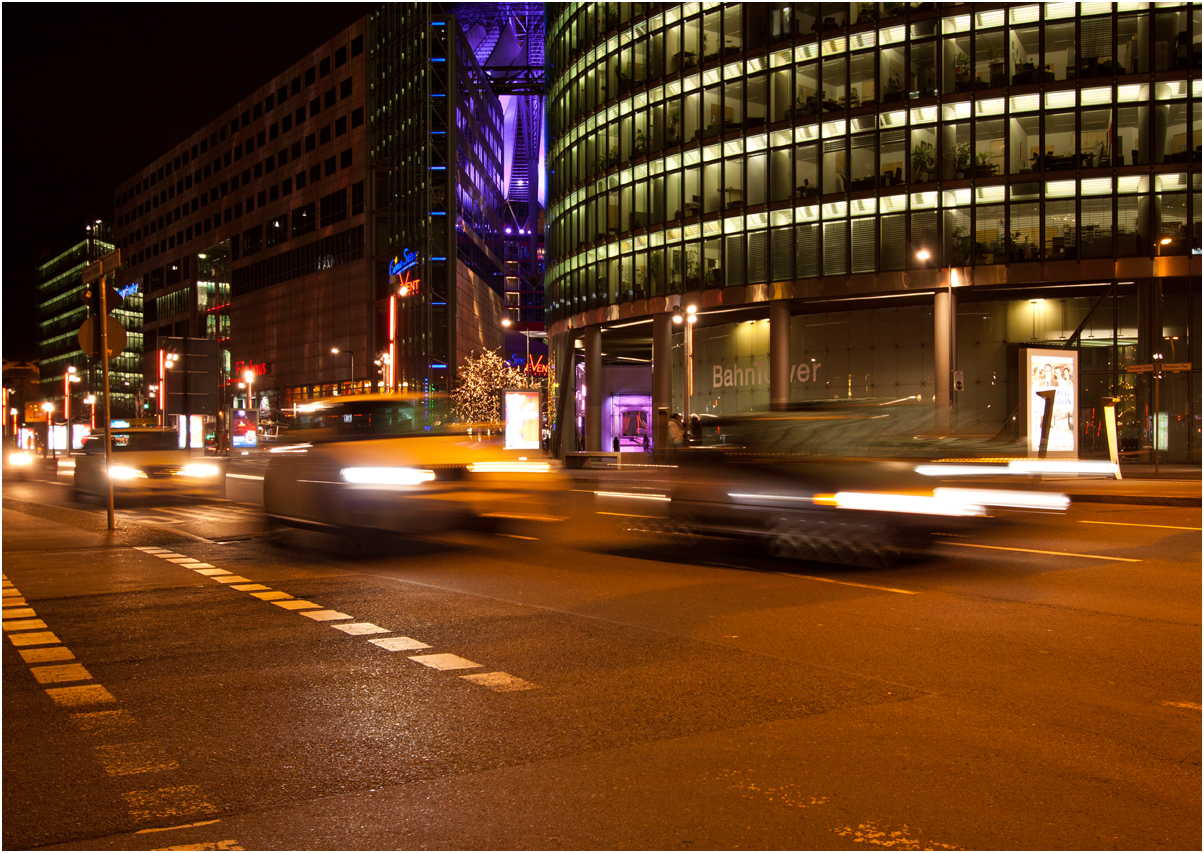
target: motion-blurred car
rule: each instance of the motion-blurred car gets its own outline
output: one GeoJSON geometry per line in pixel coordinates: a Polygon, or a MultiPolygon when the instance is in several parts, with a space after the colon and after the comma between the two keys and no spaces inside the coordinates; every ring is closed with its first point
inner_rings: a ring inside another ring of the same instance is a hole
{"type": "Polygon", "coordinates": [[[542,522],[552,520],[551,500],[560,483],[555,465],[530,451],[505,450],[501,435],[483,435],[468,425],[447,423],[442,399],[420,394],[374,394],[327,398],[302,405],[271,451],[263,487],[264,513],[276,524],[354,535],[366,530],[405,534],[437,531],[483,522],[498,524],[507,521],[542,522]]]}
{"type": "Polygon", "coordinates": [[[38,456],[31,451],[20,448],[15,443],[5,442],[3,452],[3,474],[6,478],[22,480],[27,479],[38,466],[40,460],[38,456]]]}
{"type": "Polygon", "coordinates": [[[932,451],[935,440],[916,433],[917,419],[931,413],[931,408],[863,400],[809,404],[787,412],[770,412],[710,419],[696,443],[676,453],[653,481],[644,476],[615,479],[595,492],[599,512],[624,518],[627,529],[690,539],[700,535],[746,538],[763,542],[777,556],[868,566],[891,566],[904,554],[925,551],[937,535],[971,530],[1002,509],[1058,510],[1066,508],[1065,496],[997,490],[949,488],[917,471],[917,459],[932,451]]]}
{"type": "MultiPolygon", "coordinates": [[[[190,450],[180,447],[178,433],[169,429],[131,427],[111,430],[111,463],[107,473],[107,479],[112,482],[114,496],[158,495],[179,494],[224,498],[227,460],[213,457],[194,456],[190,450]]],[[[103,430],[86,437],[83,442],[83,454],[75,457],[74,494],[77,500],[90,496],[107,497],[104,436],[103,430]]]]}

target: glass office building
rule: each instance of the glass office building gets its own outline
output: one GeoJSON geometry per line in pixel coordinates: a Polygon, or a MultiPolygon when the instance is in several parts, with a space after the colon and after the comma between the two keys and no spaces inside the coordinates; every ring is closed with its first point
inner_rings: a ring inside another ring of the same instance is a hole
{"type": "MultiPolygon", "coordinates": [[[[1062,350],[1076,357],[1078,454],[1104,453],[1099,398],[1117,396],[1122,450],[1140,459],[1157,441],[1164,461],[1200,459],[1201,6],[1188,3],[935,4],[931,3],[709,3],[548,4],[549,170],[547,313],[565,425],[576,419],[585,449],[600,449],[620,425],[601,396],[616,386],[604,376],[621,364],[644,364],[647,412],[683,409],[684,364],[671,312],[694,304],[692,412],[734,412],[822,397],[915,397],[934,402],[938,426],[981,435],[1024,434],[1021,361],[1026,351],[1062,350]],[[1155,406],[1152,374],[1128,370],[1160,361],[1178,366],[1163,377],[1155,406]],[[586,375],[577,383],[572,363],[583,349],[586,375]]],[[[575,431],[562,429],[561,449],[572,449],[575,431]]]]}

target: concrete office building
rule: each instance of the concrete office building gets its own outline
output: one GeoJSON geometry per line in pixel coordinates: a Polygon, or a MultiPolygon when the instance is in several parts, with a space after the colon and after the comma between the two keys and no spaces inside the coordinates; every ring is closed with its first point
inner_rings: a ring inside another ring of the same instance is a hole
{"type": "Polygon", "coordinates": [[[939,428],[983,435],[1025,435],[1023,352],[1058,351],[1077,358],[1077,375],[1056,365],[1049,372],[1075,388],[1074,451],[1085,456],[1106,454],[1098,402],[1103,395],[1120,397],[1121,449],[1141,459],[1158,440],[1164,461],[1200,460],[1201,10],[1199,3],[967,4],[899,3],[705,3],[548,4],[549,106],[548,316],[561,399],[563,449],[571,449],[578,431],[587,449],[607,448],[634,411],[683,410],[682,334],[670,319],[675,309],[696,305],[692,412],[729,413],[817,398],[873,396],[933,400],[939,428]],[[1151,376],[1126,369],[1161,360],[1190,368],[1164,376],[1156,412],[1151,376]],[[642,378],[612,382],[622,364],[642,363],[642,378]],[[965,390],[952,390],[958,370],[965,390]]]}
{"type": "MultiPolygon", "coordinates": [[[[38,362],[42,400],[55,404],[54,418],[61,421],[66,410],[76,422],[86,422],[91,418],[90,406],[83,401],[91,394],[100,395],[103,382],[101,365],[82,352],[78,340],[79,329],[90,314],[84,296],[83,270],[89,265],[113,251],[115,247],[110,226],[101,220],[84,226],[84,239],[65,251],[39,264],[36,269],[38,362]],[[78,376],[78,381],[64,381],[66,375],[78,376]],[[69,407],[64,406],[67,395],[71,397],[69,407]]],[[[127,341],[124,350],[110,362],[111,411],[116,416],[134,416],[141,383],[142,322],[143,307],[141,295],[130,291],[121,304],[110,309],[110,314],[118,320],[126,331],[127,341]]]]}

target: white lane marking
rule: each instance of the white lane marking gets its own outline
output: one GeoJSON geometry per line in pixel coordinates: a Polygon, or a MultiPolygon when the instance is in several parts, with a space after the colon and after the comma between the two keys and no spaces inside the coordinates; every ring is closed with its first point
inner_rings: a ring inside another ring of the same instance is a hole
{"type": "Polygon", "coordinates": [[[1193,531],[1199,531],[1203,528],[1197,527],[1176,526],[1166,525],[1146,524],[1119,522],[1080,520],[1078,523],[1139,527],[1151,528],[1170,529],[1193,531]]]}
{"type": "Polygon", "coordinates": [[[223,576],[215,575],[210,578],[222,584],[243,583],[251,583],[250,579],[237,575],[231,575],[223,576]]]}
{"type": "Polygon", "coordinates": [[[1197,703],[1170,701],[1165,701],[1161,704],[1165,706],[1193,710],[1202,710],[1201,705],[1197,703]]]}
{"type": "Polygon", "coordinates": [[[279,591],[274,590],[266,592],[251,592],[252,596],[265,601],[275,601],[292,599],[292,595],[279,591]]]}
{"type": "Polygon", "coordinates": [[[270,603],[288,610],[298,610],[308,608],[320,608],[320,605],[308,601],[293,599],[288,600],[274,601],[270,603]]]}
{"type": "Polygon", "coordinates": [[[66,646],[53,646],[42,648],[36,648],[25,650],[19,650],[19,653],[27,664],[40,663],[75,659],[74,655],[66,646]]]}
{"type": "Polygon", "coordinates": [[[35,610],[31,607],[25,607],[21,608],[11,608],[4,611],[3,615],[5,619],[18,618],[27,618],[36,616],[35,610]]]}
{"type": "Polygon", "coordinates": [[[837,580],[816,576],[810,576],[787,572],[776,572],[775,574],[788,577],[818,581],[849,586],[889,592],[900,594],[915,595],[920,593],[914,591],[910,591],[902,589],[837,580]]]}
{"type": "Polygon", "coordinates": [[[373,639],[368,641],[371,643],[389,651],[405,651],[431,648],[429,645],[408,637],[391,637],[389,638],[373,639]]]}
{"type": "Polygon", "coordinates": [[[335,624],[331,626],[350,635],[359,636],[371,634],[390,633],[390,629],[383,628],[372,623],[362,622],[350,623],[335,624]]]}
{"type": "Polygon", "coordinates": [[[262,481],[265,478],[261,475],[253,475],[231,474],[226,474],[227,478],[262,481]]]}
{"type": "Polygon", "coordinates": [[[169,827],[153,828],[138,830],[134,834],[145,834],[178,830],[208,825],[220,822],[220,819],[211,820],[198,822],[169,827]]]}
{"type": "Polygon", "coordinates": [[[306,610],[300,611],[300,614],[315,621],[330,621],[354,618],[348,614],[343,613],[333,610],[323,609],[321,610],[306,610]]]}
{"type": "Polygon", "coordinates": [[[95,684],[58,688],[47,688],[46,692],[55,704],[69,707],[105,703],[117,703],[115,698],[103,685],[95,684]]]}
{"type": "Polygon", "coordinates": [[[38,629],[44,629],[48,627],[42,619],[28,619],[9,621],[3,621],[0,625],[2,625],[4,631],[24,631],[38,629]]]}
{"type": "Polygon", "coordinates": [[[210,577],[224,575],[231,575],[232,573],[226,570],[213,567],[205,568],[200,568],[192,567],[192,570],[197,573],[210,577]]]}
{"type": "Polygon", "coordinates": [[[504,672],[491,672],[493,673],[472,674],[459,676],[463,679],[479,685],[484,686],[497,692],[509,692],[536,689],[537,685],[531,683],[504,672]]]}
{"type": "Polygon", "coordinates": [[[247,592],[256,591],[266,591],[272,589],[268,586],[256,583],[251,583],[247,584],[236,584],[231,587],[235,590],[247,592]]]}
{"type": "Polygon", "coordinates": [[[1140,559],[1052,551],[998,546],[994,546],[955,542],[946,542],[947,545],[984,549],[1049,555],[1123,562],[1140,562],[1140,559]]]}
{"type": "Polygon", "coordinates": [[[35,666],[30,669],[36,680],[41,684],[76,681],[87,681],[93,678],[83,665],[78,663],[59,664],[44,666],[35,666]]]}
{"type": "Polygon", "coordinates": [[[41,632],[32,632],[9,634],[7,635],[12,644],[18,647],[40,645],[56,645],[62,642],[52,631],[43,631],[41,632]]]}
{"type": "Polygon", "coordinates": [[[433,654],[427,655],[411,656],[409,659],[434,669],[442,671],[447,670],[477,668],[483,666],[453,654],[433,654]]]}

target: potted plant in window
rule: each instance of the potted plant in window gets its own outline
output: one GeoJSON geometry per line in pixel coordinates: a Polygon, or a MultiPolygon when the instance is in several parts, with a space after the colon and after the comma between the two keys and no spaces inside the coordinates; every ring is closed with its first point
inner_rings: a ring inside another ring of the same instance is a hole
{"type": "Polygon", "coordinates": [[[676,145],[681,143],[681,117],[679,108],[675,107],[669,110],[668,123],[668,130],[667,143],[670,145],[676,145]]]}
{"type": "Polygon", "coordinates": [[[647,146],[647,139],[644,130],[640,129],[636,131],[633,148],[634,156],[641,156],[646,152],[647,146]]]}
{"type": "Polygon", "coordinates": [[[955,89],[959,91],[968,91],[970,64],[968,54],[960,51],[955,54],[954,61],[955,89]]]}
{"type": "Polygon", "coordinates": [[[978,152],[977,159],[976,175],[979,177],[990,177],[995,175],[996,171],[996,165],[990,162],[991,157],[989,152],[978,152]]]}
{"type": "Polygon", "coordinates": [[[701,285],[698,253],[698,249],[687,249],[686,260],[686,289],[698,289],[701,285]]]}
{"type": "Polygon", "coordinates": [[[935,162],[935,149],[930,143],[921,142],[913,148],[911,160],[912,183],[926,183],[934,180],[935,162]]]}
{"type": "Polygon", "coordinates": [[[955,178],[960,179],[964,178],[970,167],[971,161],[971,156],[970,143],[967,142],[956,145],[955,149],[954,164],[955,178]]]}

